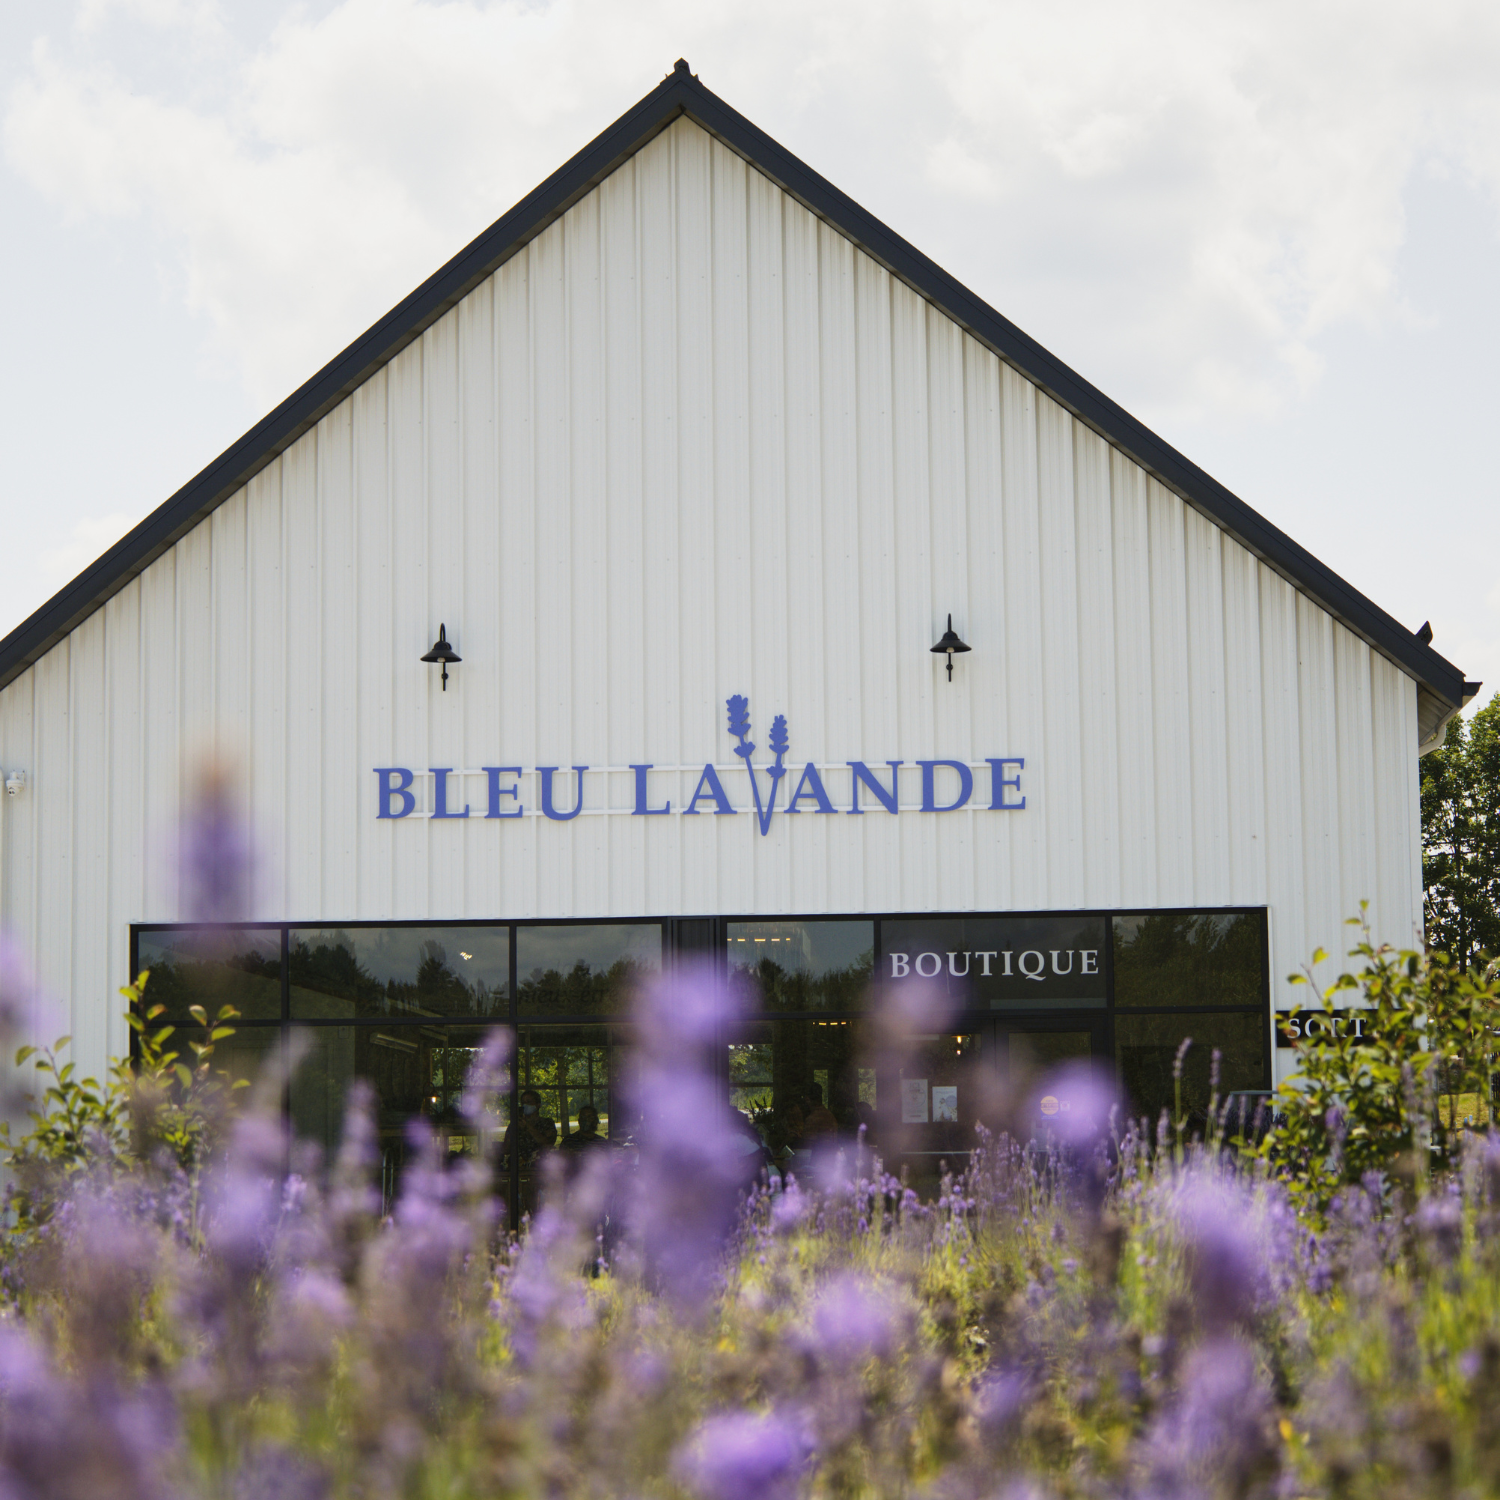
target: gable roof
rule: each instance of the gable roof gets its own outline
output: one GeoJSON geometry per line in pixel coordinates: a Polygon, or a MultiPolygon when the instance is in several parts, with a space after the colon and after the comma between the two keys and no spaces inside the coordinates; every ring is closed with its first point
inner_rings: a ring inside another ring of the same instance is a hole
{"type": "Polygon", "coordinates": [[[912,246],[707,89],[681,59],[667,78],[292,394],[0,642],[0,689],[34,663],[514,254],[679,116],[688,117],[838,231],[1289,581],[1418,681],[1420,738],[1426,742],[1480,688],[1428,645],[1429,632],[1411,632],[912,246]]]}

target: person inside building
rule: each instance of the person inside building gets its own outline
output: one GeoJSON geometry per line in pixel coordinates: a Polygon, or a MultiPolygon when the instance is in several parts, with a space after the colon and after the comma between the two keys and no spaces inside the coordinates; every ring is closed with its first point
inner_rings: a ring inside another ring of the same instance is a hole
{"type": "Polygon", "coordinates": [[[731,1106],[727,1115],[727,1143],[734,1170],[743,1189],[748,1189],[756,1185],[767,1171],[774,1165],[770,1154],[755,1127],[743,1112],[731,1106]]]}
{"type": "Polygon", "coordinates": [[[535,1215],[540,1174],[540,1157],[556,1144],[557,1128],[555,1122],[543,1114],[541,1096],[536,1090],[526,1089],[520,1093],[518,1114],[508,1126],[502,1142],[500,1156],[500,1176],[502,1184],[507,1181],[513,1164],[519,1169],[519,1205],[521,1213],[535,1215]]]}
{"type": "Polygon", "coordinates": [[[806,1092],[806,1107],[803,1126],[803,1143],[810,1147],[820,1138],[837,1135],[839,1127],[836,1118],[824,1103],[822,1089],[818,1083],[814,1082],[808,1085],[806,1092]]]}
{"type": "Polygon", "coordinates": [[[771,1147],[774,1158],[780,1163],[794,1161],[798,1151],[804,1148],[805,1121],[803,1109],[799,1100],[793,1097],[774,1113],[771,1133],[771,1147]]]}
{"type": "Polygon", "coordinates": [[[523,1169],[534,1163],[539,1155],[553,1146],[557,1140],[557,1127],[554,1121],[542,1114],[541,1094],[530,1088],[520,1093],[520,1112],[507,1129],[502,1145],[502,1151],[509,1161],[510,1152],[515,1152],[523,1169]]]}
{"type": "Polygon", "coordinates": [[[578,1153],[597,1146],[608,1146],[608,1139],[599,1133],[599,1113],[592,1104],[585,1104],[578,1110],[578,1128],[565,1136],[561,1144],[563,1150],[572,1153],[578,1153]]]}

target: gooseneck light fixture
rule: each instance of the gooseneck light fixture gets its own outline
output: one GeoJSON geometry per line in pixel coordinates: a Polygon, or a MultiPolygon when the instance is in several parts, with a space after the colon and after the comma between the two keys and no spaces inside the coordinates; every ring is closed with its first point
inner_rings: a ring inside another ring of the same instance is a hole
{"type": "Polygon", "coordinates": [[[933,654],[947,654],[947,673],[950,683],[952,678],[953,662],[953,654],[969,652],[972,648],[963,642],[953,629],[951,612],[947,618],[947,628],[940,640],[930,648],[933,654]]]}
{"type": "Polygon", "coordinates": [[[422,656],[421,660],[425,663],[442,664],[442,688],[445,692],[448,678],[448,664],[458,664],[462,659],[453,649],[446,637],[446,624],[440,624],[440,631],[438,639],[429,651],[422,656]]]}

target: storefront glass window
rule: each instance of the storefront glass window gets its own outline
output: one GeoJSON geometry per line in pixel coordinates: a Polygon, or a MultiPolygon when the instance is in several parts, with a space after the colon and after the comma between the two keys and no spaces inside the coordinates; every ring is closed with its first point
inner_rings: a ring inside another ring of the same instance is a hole
{"type": "Polygon", "coordinates": [[[744,1026],[726,1043],[725,1064],[730,1104],[749,1119],[777,1164],[808,1162],[816,1144],[853,1143],[861,1125],[874,1126],[876,1104],[876,1072],[863,1064],[859,1025],[856,1021],[778,1018],[744,1026]]]}
{"type": "MultiPolygon", "coordinates": [[[[597,1152],[633,1145],[635,1121],[630,1107],[633,1102],[628,1076],[629,1042],[628,1028],[597,1025],[543,1025],[520,1027],[513,1071],[519,1111],[501,1144],[501,1169],[509,1185],[507,1197],[515,1206],[517,1216],[536,1213],[548,1180],[566,1182],[597,1152]]],[[[609,1158],[617,1167],[624,1159],[616,1149],[609,1158]]]]}
{"type": "MultiPolygon", "coordinates": [[[[695,954],[718,934],[730,980],[745,987],[749,1019],[719,1037],[720,1099],[763,1144],[766,1162],[794,1172],[863,1142],[925,1190],[972,1148],[977,1124],[1023,1138],[1067,1111],[1065,1065],[1104,1054],[1112,1026],[1116,1065],[1131,1115],[1151,1121],[1174,1107],[1173,1064],[1183,1037],[1194,1039],[1183,1066],[1182,1105],[1194,1133],[1206,1125],[1211,1052],[1221,1052],[1219,1097],[1267,1088],[1266,913],[1187,912],[685,920],[676,931],[681,954],[695,954]],[[951,1005],[939,1035],[898,1037],[868,1015],[870,992],[909,984],[937,990],[951,1005]]],[[[482,1155],[516,1221],[536,1209],[555,1152],[564,1183],[590,1146],[610,1147],[627,1164],[641,1113],[654,1107],[625,1084],[633,993],[664,965],[663,922],[561,923],[135,929],[137,963],[151,972],[146,998],[165,1005],[181,1046],[202,1035],[187,1008],[237,1007],[236,1034],[218,1044],[215,1061],[236,1077],[252,1077],[279,1057],[288,1024],[295,1068],[286,1096],[296,1135],[333,1153],[341,1138],[351,1081],[366,1078],[374,1089],[385,1192],[392,1193],[408,1152],[407,1125],[427,1118],[450,1152],[482,1155]],[[489,1024],[517,1026],[510,1088],[479,1127],[463,1119],[457,1104],[489,1024]]]]}
{"type": "Polygon", "coordinates": [[[662,936],[660,923],[522,926],[517,929],[517,1014],[524,1017],[551,1018],[626,1015],[637,986],[661,969],[662,936]]]}
{"type": "Polygon", "coordinates": [[[877,973],[881,985],[923,984],[935,987],[957,1006],[997,1010],[1099,1008],[1106,1006],[1105,922],[1096,916],[1020,916],[1012,917],[918,918],[887,919],[881,923],[881,955],[877,973]]]}
{"type": "Polygon", "coordinates": [[[1173,1072],[1178,1050],[1186,1037],[1193,1041],[1183,1058],[1180,1105],[1189,1120],[1191,1133],[1202,1134],[1208,1119],[1212,1052],[1220,1051],[1219,1099],[1221,1104],[1230,1092],[1264,1089],[1266,1072],[1266,1017],[1260,1013],[1220,1012],[1191,1014],[1135,1014],[1115,1016],[1115,1037],[1120,1079],[1133,1118],[1144,1119],[1153,1134],[1163,1108],[1171,1115],[1177,1108],[1173,1072]]]}
{"type": "Polygon", "coordinates": [[[508,1020],[509,927],[386,927],[370,928],[293,928],[290,933],[289,962],[292,1019],[432,1018],[508,1020]]]}
{"type": "Polygon", "coordinates": [[[872,973],[875,939],[872,921],[785,921],[735,922],[727,923],[727,955],[730,969],[751,986],[750,1005],[757,1009],[799,1012],[853,1012],[864,1008],[872,973]]]}
{"type": "Polygon", "coordinates": [[[428,1120],[449,1152],[479,1157],[498,1168],[498,1143],[508,1122],[508,1094],[491,1097],[479,1121],[465,1119],[459,1109],[463,1088],[488,1032],[487,1028],[419,1025],[297,1027],[293,1033],[293,1056],[301,1056],[289,1086],[292,1127],[299,1140],[315,1142],[330,1160],[342,1139],[351,1085],[357,1079],[367,1080],[373,1091],[383,1190],[389,1203],[411,1147],[406,1129],[413,1118],[428,1120]]]}
{"type": "Polygon", "coordinates": [[[1113,920],[1115,1002],[1117,1007],[1239,1006],[1265,1005],[1266,933],[1263,913],[1147,913],[1116,916],[1113,920]]]}
{"type": "Polygon", "coordinates": [[[579,1132],[590,1133],[583,1112],[591,1107],[594,1113],[592,1130],[605,1140],[624,1136],[630,1128],[623,1091],[619,1059],[624,1039],[620,1028],[597,1026],[521,1027],[514,1069],[517,1090],[534,1090],[539,1096],[540,1116],[555,1126],[554,1144],[560,1146],[579,1132]]]}
{"type": "Polygon", "coordinates": [[[944,1170],[961,1171],[976,1142],[976,1125],[987,1124],[993,1129],[994,1084],[992,1066],[983,1054],[980,1034],[945,1034],[913,1038],[880,1112],[871,1141],[889,1171],[904,1175],[908,1185],[924,1197],[931,1197],[938,1189],[944,1170]]]}
{"type": "Polygon", "coordinates": [[[193,1025],[189,1007],[200,1004],[212,1019],[225,1004],[235,1006],[243,1021],[281,1021],[280,930],[232,929],[206,929],[140,930],[137,943],[137,968],[151,971],[144,996],[147,1007],[160,1003],[166,1007],[165,1019],[176,1025],[193,1025]]]}
{"type": "MultiPolygon", "coordinates": [[[[214,1042],[210,1065],[217,1072],[226,1072],[233,1081],[242,1079],[253,1085],[265,1069],[279,1065],[282,1031],[278,1024],[246,1024],[241,1021],[232,1021],[233,1035],[214,1042]]],[[[178,1027],[168,1043],[169,1049],[175,1049],[183,1060],[192,1065],[196,1059],[190,1045],[208,1043],[208,1032],[194,1025],[178,1027]]]]}

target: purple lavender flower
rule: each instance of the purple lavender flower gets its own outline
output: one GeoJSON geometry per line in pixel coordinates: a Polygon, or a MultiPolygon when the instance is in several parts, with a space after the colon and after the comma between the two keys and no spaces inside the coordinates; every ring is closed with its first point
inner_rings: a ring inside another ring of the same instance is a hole
{"type": "Polygon", "coordinates": [[[466,1076],[460,1104],[460,1115],[470,1123],[480,1121],[492,1096],[504,1089],[508,1082],[508,1063],[511,1051],[511,1038],[507,1030],[497,1027],[488,1032],[478,1056],[466,1076]]]}
{"type": "Polygon", "coordinates": [[[1034,1391],[1034,1383],[1021,1370],[1005,1369],[989,1373],[975,1389],[973,1406],[977,1430],[988,1447],[997,1448],[1008,1442],[1018,1430],[1034,1391]]]}
{"type": "Polygon", "coordinates": [[[704,1500],[792,1500],[797,1491],[799,1478],[813,1450],[802,1424],[776,1413],[757,1415],[746,1412],[724,1413],[707,1419],[680,1452],[675,1468],[704,1500]]]}
{"type": "Polygon", "coordinates": [[[1113,1078],[1104,1070],[1088,1062],[1072,1062],[1048,1073],[1033,1094],[1031,1112],[1054,1137],[1064,1144],[1078,1146],[1088,1144],[1108,1134],[1112,1113],[1118,1108],[1119,1096],[1113,1078]]]}
{"type": "Polygon", "coordinates": [[[631,1100],[639,1119],[639,1158],[631,1215],[652,1272],[667,1295],[682,1306],[700,1306],[712,1288],[744,1195],[755,1181],[759,1163],[742,1149],[746,1139],[743,1124],[720,1098],[711,1049],[741,1018],[742,995],[706,966],[664,974],[638,997],[640,1049],[631,1100]]]}
{"type": "Polygon", "coordinates": [[[233,1275],[246,1276],[260,1264],[269,1251],[282,1205],[282,1179],[286,1156],[286,1139],[280,1120],[263,1114],[250,1114],[235,1122],[225,1165],[208,1183],[207,1239],[216,1256],[233,1275]]]}
{"type": "Polygon", "coordinates": [[[326,1469],[282,1448],[269,1447],[259,1449],[248,1455],[236,1479],[231,1500],[322,1500],[333,1492],[332,1477],[326,1469]]]}
{"type": "Polygon", "coordinates": [[[1178,1399],[1157,1418],[1142,1445],[1147,1479],[1142,1492],[1156,1500],[1191,1500],[1217,1493],[1252,1494],[1254,1478],[1274,1468],[1276,1449],[1271,1433],[1271,1401],[1250,1350],[1236,1339],[1220,1338],[1194,1348],[1182,1367],[1178,1399]]]}
{"type": "Polygon", "coordinates": [[[1187,1178],[1175,1205],[1178,1227],[1187,1250],[1188,1265],[1197,1311],[1208,1327],[1221,1329],[1248,1318],[1266,1291],[1266,1267],[1259,1251],[1260,1215],[1249,1194],[1232,1181],[1201,1169],[1187,1178]]]}
{"type": "Polygon", "coordinates": [[[374,1114],[376,1097],[368,1080],[357,1079],[351,1084],[347,1097],[344,1128],[330,1183],[329,1204],[329,1229],[339,1240],[352,1241],[369,1220],[379,1213],[383,1206],[374,1175],[380,1156],[374,1114]]]}
{"type": "Polygon", "coordinates": [[[232,779],[220,766],[210,765],[202,776],[182,825],[179,856],[182,887],[182,908],[188,921],[210,925],[240,921],[249,915],[252,901],[253,853],[248,827],[235,805],[232,779]]]}
{"type": "Polygon", "coordinates": [[[12,1326],[0,1329],[0,1490],[6,1497],[110,1495],[125,1500],[155,1500],[168,1493],[164,1472],[175,1456],[179,1438],[175,1415],[154,1386],[128,1392],[102,1371],[91,1369],[87,1380],[67,1380],[26,1333],[12,1326]]]}
{"type": "Polygon", "coordinates": [[[771,1225],[773,1230],[783,1233],[791,1233],[803,1223],[810,1210],[810,1204],[794,1178],[788,1177],[783,1191],[776,1195],[771,1208],[771,1225]]]}
{"type": "Polygon", "coordinates": [[[20,945],[5,932],[0,929],[0,1038],[9,1039],[27,1028],[38,993],[36,982],[30,966],[20,945]]]}
{"type": "Polygon", "coordinates": [[[812,1316],[812,1347],[824,1357],[846,1364],[858,1364],[869,1357],[887,1357],[895,1342],[899,1324],[898,1314],[889,1296],[858,1275],[851,1272],[834,1277],[822,1290],[812,1316]]]}
{"type": "Polygon", "coordinates": [[[946,1030],[957,1014],[957,1002],[941,984],[920,979],[880,985],[873,994],[870,1018],[874,1048],[894,1059],[909,1053],[912,1036],[946,1030]]]}
{"type": "Polygon", "coordinates": [[[1451,1263],[1457,1256],[1461,1247],[1463,1232],[1463,1210],[1456,1182],[1435,1189],[1419,1204],[1415,1217],[1416,1227],[1434,1259],[1442,1263],[1451,1263]]]}

